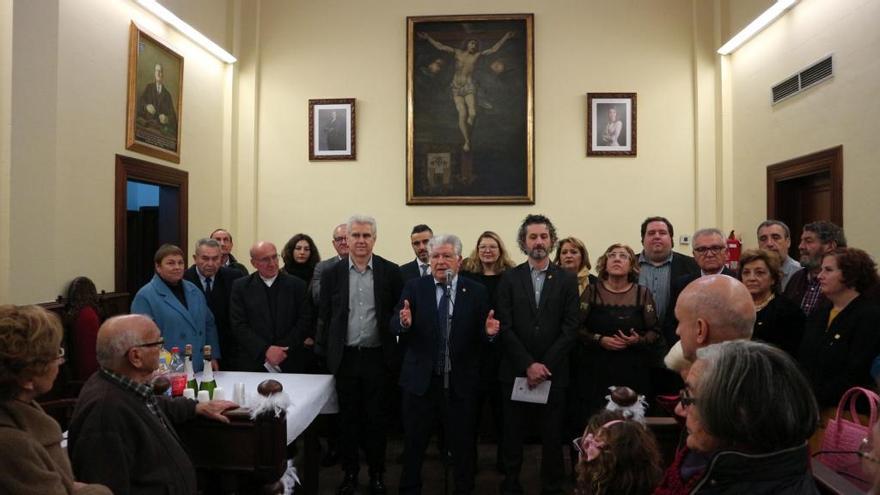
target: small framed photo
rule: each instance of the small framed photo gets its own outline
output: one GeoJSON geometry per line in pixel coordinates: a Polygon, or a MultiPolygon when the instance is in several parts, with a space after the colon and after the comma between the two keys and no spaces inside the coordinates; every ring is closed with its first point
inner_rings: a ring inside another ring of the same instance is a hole
{"type": "Polygon", "coordinates": [[[341,99],[309,99],[309,160],[356,160],[355,103],[355,98],[345,98],[341,99]]]}
{"type": "Polygon", "coordinates": [[[182,113],[182,102],[184,58],[153,36],[139,28],[136,24],[132,23],[130,27],[126,128],[126,149],[134,151],[175,163],[180,163],[180,144],[182,113]]]}
{"type": "Polygon", "coordinates": [[[637,93],[587,93],[587,156],[637,156],[637,93]]]}

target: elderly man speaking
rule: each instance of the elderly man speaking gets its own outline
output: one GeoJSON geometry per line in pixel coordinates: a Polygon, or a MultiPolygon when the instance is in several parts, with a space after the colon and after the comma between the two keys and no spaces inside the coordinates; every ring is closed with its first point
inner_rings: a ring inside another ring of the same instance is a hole
{"type": "Polygon", "coordinates": [[[78,480],[105,484],[116,494],[147,494],[160,493],[188,494],[196,492],[195,470],[172,426],[200,415],[223,422],[229,422],[221,413],[238,405],[229,401],[212,401],[200,403],[184,398],[171,399],[154,396],[148,381],[158,366],[160,350],[164,342],[157,326],[148,317],[141,315],[126,315],[109,319],[99,329],[96,348],[100,370],[91,376],[81,391],[69,430],[69,454],[78,480]]]}

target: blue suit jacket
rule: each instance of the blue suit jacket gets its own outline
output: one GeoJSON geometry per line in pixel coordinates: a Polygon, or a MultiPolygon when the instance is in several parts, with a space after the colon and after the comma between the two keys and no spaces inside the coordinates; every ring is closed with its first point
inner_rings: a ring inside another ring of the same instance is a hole
{"type": "Polygon", "coordinates": [[[205,344],[212,345],[213,358],[221,358],[221,350],[219,346],[216,324],[202,291],[189,281],[181,280],[188,307],[184,307],[157,274],[138,291],[132,303],[131,312],[150,316],[158,326],[165,341],[165,348],[169,350],[176,345],[183,352],[185,344],[193,344],[193,367],[196,372],[201,371],[203,366],[202,349],[205,344]]]}
{"type": "MultiPolygon", "coordinates": [[[[408,337],[399,383],[405,391],[421,396],[429,389],[437,348],[437,334],[440,330],[437,320],[436,282],[433,277],[427,276],[410,280],[405,286],[390,322],[391,332],[408,337]],[[399,315],[405,300],[409,301],[409,306],[412,313],[412,324],[408,329],[400,326],[399,315]]],[[[482,343],[488,338],[485,333],[485,322],[488,311],[488,293],[484,286],[470,279],[458,277],[452,316],[452,326],[449,342],[451,365],[450,385],[460,396],[474,396],[479,386],[482,343]]]]}

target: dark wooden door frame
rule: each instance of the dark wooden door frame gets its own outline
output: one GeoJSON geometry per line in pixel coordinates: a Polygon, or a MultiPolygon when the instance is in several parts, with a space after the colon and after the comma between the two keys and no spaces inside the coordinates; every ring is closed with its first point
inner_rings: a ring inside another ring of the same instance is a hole
{"type": "Polygon", "coordinates": [[[831,221],[838,225],[843,227],[843,147],[842,145],[767,166],[767,210],[768,218],[777,218],[776,201],[776,194],[779,183],[784,181],[821,173],[829,173],[831,180],[831,221]]]}
{"type": "Polygon", "coordinates": [[[131,157],[117,154],[116,158],[115,187],[115,291],[125,291],[126,278],[127,226],[126,218],[127,204],[127,184],[129,180],[140,181],[162,185],[175,187],[179,189],[179,236],[185,260],[187,259],[188,227],[188,172],[131,157]]]}

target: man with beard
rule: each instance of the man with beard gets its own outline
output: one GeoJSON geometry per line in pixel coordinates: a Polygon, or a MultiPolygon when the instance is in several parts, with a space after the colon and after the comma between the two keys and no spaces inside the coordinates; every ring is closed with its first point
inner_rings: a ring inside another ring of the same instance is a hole
{"type": "Polygon", "coordinates": [[[526,262],[504,273],[498,287],[496,312],[487,319],[487,332],[499,331],[497,341],[502,353],[499,375],[506,398],[504,405],[503,455],[505,472],[501,493],[523,493],[519,475],[523,459],[522,444],[528,424],[537,424],[543,447],[541,471],[542,494],[561,493],[561,483],[564,476],[562,449],[562,427],[564,420],[566,388],[569,382],[569,351],[574,342],[579,321],[577,280],[575,275],[550,262],[549,255],[557,240],[556,229],[549,219],[542,215],[528,215],[521,224],[518,234],[518,245],[529,258],[526,262]],[[530,389],[546,381],[552,381],[547,404],[531,404],[510,399],[514,381],[518,377],[526,377],[530,389]]]}
{"type": "Polygon", "coordinates": [[[847,242],[842,228],[831,222],[825,221],[816,221],[804,225],[799,245],[800,261],[804,268],[792,275],[785,290],[784,295],[800,306],[807,317],[816,308],[829,302],[821,292],[818,277],[824,255],[839,247],[847,247],[847,242]]]}
{"type": "Polygon", "coordinates": [[[458,126],[464,140],[462,148],[465,152],[470,151],[470,128],[473,126],[476,114],[476,85],[472,77],[478,60],[481,56],[494,54],[515,33],[511,32],[505,33],[501,39],[490,48],[482,51],[478,50],[479,42],[475,39],[467,39],[463,49],[456,49],[435,40],[425,32],[418,32],[419,38],[426,40],[438,50],[454,54],[455,62],[453,79],[451,85],[452,96],[458,115],[458,126]]]}
{"type": "Polygon", "coordinates": [[[411,279],[431,274],[431,267],[429,263],[429,259],[428,244],[433,236],[433,231],[428,225],[420,224],[413,227],[411,234],[411,244],[413,251],[416,256],[415,260],[400,266],[401,276],[404,284],[411,279]]]}

